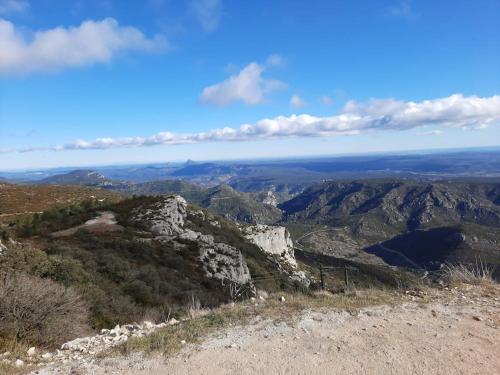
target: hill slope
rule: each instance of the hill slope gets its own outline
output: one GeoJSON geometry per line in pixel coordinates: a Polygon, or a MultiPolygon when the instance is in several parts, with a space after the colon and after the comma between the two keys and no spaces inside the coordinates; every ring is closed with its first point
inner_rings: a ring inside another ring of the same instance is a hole
{"type": "Polygon", "coordinates": [[[337,229],[336,233],[317,233],[309,237],[308,246],[341,248],[354,252],[353,247],[359,250],[366,247],[370,253],[375,254],[392,264],[411,266],[416,263],[423,266],[433,263],[454,260],[473,261],[477,255],[493,263],[500,263],[500,252],[497,247],[500,242],[500,223],[499,184],[444,182],[428,183],[397,180],[362,180],[364,181],[327,182],[310,187],[296,197],[278,206],[284,211],[285,222],[313,225],[325,225],[329,228],[333,227],[337,229]],[[411,260],[401,262],[401,255],[411,260]]]}
{"type": "Polygon", "coordinates": [[[380,220],[383,224],[395,226],[401,225],[409,229],[413,229],[432,226],[447,225],[453,223],[472,222],[480,225],[500,227],[500,208],[498,204],[498,185],[454,183],[420,183],[408,181],[383,181],[328,182],[311,187],[298,196],[280,205],[290,219],[320,220],[325,222],[343,220],[350,217],[371,216],[380,220]]]}
{"type": "Polygon", "coordinates": [[[38,184],[49,185],[73,185],[96,186],[104,186],[111,185],[112,181],[101,174],[95,171],[89,170],[75,170],[70,172],[62,174],[55,175],[41,180],[37,182],[38,184]]]}
{"type": "Polygon", "coordinates": [[[132,195],[147,195],[154,196],[158,195],[175,194],[181,195],[189,202],[210,210],[222,216],[226,219],[255,224],[260,223],[269,224],[277,222],[281,217],[281,211],[272,204],[268,204],[269,198],[267,194],[241,192],[235,190],[227,185],[221,185],[210,188],[206,188],[189,182],[177,180],[164,180],[133,184],[125,184],[110,186],[109,189],[132,195]]]}
{"type": "Polygon", "coordinates": [[[106,200],[112,202],[122,199],[121,195],[117,193],[100,189],[80,186],[50,186],[28,185],[19,185],[0,183],[0,222],[5,222],[12,221],[21,216],[32,213],[44,211],[55,206],[65,206],[78,203],[89,199],[102,200],[106,200]]]}

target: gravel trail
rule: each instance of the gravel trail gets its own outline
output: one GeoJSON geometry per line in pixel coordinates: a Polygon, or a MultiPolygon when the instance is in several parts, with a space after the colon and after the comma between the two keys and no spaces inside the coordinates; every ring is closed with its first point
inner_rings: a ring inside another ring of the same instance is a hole
{"type": "Polygon", "coordinates": [[[278,322],[256,318],[253,324],[225,329],[208,337],[199,345],[189,345],[177,356],[170,358],[159,356],[148,358],[136,355],[125,358],[106,358],[91,364],[41,371],[42,374],[66,373],[81,374],[122,374],[126,375],[197,374],[239,375],[252,374],[476,374],[500,374],[500,290],[497,286],[486,291],[473,287],[469,291],[449,290],[447,298],[427,303],[419,303],[418,299],[395,306],[386,306],[367,308],[355,313],[343,311],[305,311],[294,323],[278,322]]]}

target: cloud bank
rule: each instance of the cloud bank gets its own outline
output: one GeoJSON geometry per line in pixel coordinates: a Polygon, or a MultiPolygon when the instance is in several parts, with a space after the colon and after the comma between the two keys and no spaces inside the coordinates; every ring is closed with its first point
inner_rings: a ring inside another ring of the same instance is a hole
{"type": "MultiPolygon", "coordinates": [[[[263,103],[266,99],[266,95],[274,91],[286,88],[286,84],[280,81],[262,77],[262,73],[266,70],[266,66],[253,62],[241,70],[238,74],[231,76],[223,82],[204,88],[200,97],[200,101],[205,104],[219,106],[225,106],[237,101],[250,105],[255,105],[263,103]]],[[[273,60],[276,60],[276,55],[274,55],[273,60]]]]}
{"type": "Polygon", "coordinates": [[[119,53],[133,50],[151,52],[165,49],[167,45],[166,39],[161,34],[148,39],[141,31],[133,27],[121,26],[112,17],[99,21],[88,20],[83,22],[77,27],[60,27],[35,32],[31,38],[26,37],[12,22],[0,18],[0,75],[17,74],[27,74],[35,72],[52,71],[109,62],[119,53]]]}
{"type": "Polygon", "coordinates": [[[500,95],[488,97],[466,96],[456,94],[448,97],[418,102],[392,100],[372,100],[365,103],[348,102],[339,114],[327,117],[320,117],[304,114],[263,119],[253,124],[244,124],[236,128],[228,127],[215,129],[205,132],[186,134],[163,132],[147,137],[109,138],[100,138],[90,141],[79,140],[69,144],[46,148],[30,148],[16,151],[25,152],[40,150],[51,150],[55,151],[70,150],[104,149],[120,147],[138,147],[209,142],[227,142],[281,139],[297,137],[329,137],[341,135],[353,135],[382,130],[407,130],[429,125],[448,128],[483,128],[496,123],[500,123],[500,95]]]}

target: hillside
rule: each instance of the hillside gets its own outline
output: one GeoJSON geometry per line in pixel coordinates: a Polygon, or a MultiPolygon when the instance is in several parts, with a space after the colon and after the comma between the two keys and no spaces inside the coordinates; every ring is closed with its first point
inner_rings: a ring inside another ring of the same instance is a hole
{"type": "Polygon", "coordinates": [[[500,264],[500,254],[498,250],[500,221],[500,207],[498,203],[498,184],[480,183],[440,182],[431,183],[399,180],[362,180],[364,181],[327,182],[310,187],[301,194],[290,200],[279,205],[284,212],[284,221],[290,225],[315,225],[318,233],[313,233],[307,240],[307,247],[331,249],[330,253],[342,252],[355,254],[363,249],[382,258],[392,264],[408,266],[421,266],[433,263],[437,266],[440,262],[461,260],[472,261],[478,256],[496,264],[500,264]]]}
{"type": "Polygon", "coordinates": [[[453,223],[471,222],[481,225],[496,227],[500,226],[500,208],[498,204],[498,185],[454,183],[422,183],[407,181],[390,180],[386,181],[368,181],[336,182],[328,182],[311,187],[298,196],[280,205],[290,219],[318,220],[324,222],[364,215],[369,215],[377,218],[385,224],[394,226],[402,225],[408,229],[413,229],[453,223]]]}
{"type": "Polygon", "coordinates": [[[285,232],[274,232],[271,227],[260,227],[255,234],[251,227],[242,227],[200,209],[188,207],[187,202],[179,196],[133,198],[99,207],[88,206],[45,212],[32,221],[15,227],[9,234],[19,241],[31,244],[35,249],[19,249],[25,254],[13,264],[28,262],[25,267],[35,274],[81,291],[89,307],[89,323],[94,328],[109,327],[117,323],[126,323],[139,318],[149,309],[160,312],[167,306],[172,312],[184,307],[194,298],[204,306],[214,306],[226,301],[254,295],[256,288],[274,289],[291,288],[297,283],[308,282],[303,272],[299,272],[293,256],[293,246],[287,245],[285,232]],[[259,240],[262,236],[269,239],[269,243],[259,240]],[[40,274],[39,266],[44,269],[40,274]]]}
{"type": "Polygon", "coordinates": [[[96,186],[102,187],[104,186],[111,185],[112,181],[100,173],[90,170],[75,170],[70,172],[56,175],[45,178],[37,182],[38,184],[47,185],[73,185],[96,186]]]}
{"type": "Polygon", "coordinates": [[[18,218],[26,214],[39,213],[55,206],[66,206],[88,200],[107,201],[114,202],[123,198],[120,194],[113,192],[89,187],[77,186],[61,186],[19,185],[0,183],[0,222],[7,222],[14,221],[18,218]]]}
{"type": "Polygon", "coordinates": [[[277,222],[281,217],[281,211],[275,207],[276,203],[272,194],[268,194],[268,192],[256,193],[241,192],[234,189],[227,185],[219,185],[215,187],[208,188],[188,182],[179,180],[163,180],[161,181],[155,181],[131,184],[124,184],[109,186],[108,189],[120,192],[129,195],[143,195],[154,196],[170,194],[177,194],[181,195],[189,202],[210,210],[215,213],[220,215],[229,220],[231,220],[254,224],[261,223],[269,224],[277,222]]]}
{"type": "MultiPolygon", "coordinates": [[[[34,318],[39,324],[19,334],[17,340],[27,347],[34,345],[45,350],[60,347],[61,343],[78,337],[87,336],[64,344],[61,350],[51,355],[55,366],[64,366],[72,361],[78,366],[88,364],[91,359],[116,346],[122,350],[142,348],[153,351],[167,347],[182,348],[183,337],[195,342],[206,328],[195,324],[205,324],[209,327],[220,327],[229,322],[259,322],[263,313],[282,321],[314,304],[319,308],[340,307],[353,311],[371,304],[388,303],[400,298],[394,291],[412,289],[412,295],[403,294],[403,298],[426,295],[418,288],[432,281],[417,278],[417,274],[381,264],[375,265],[297,250],[288,231],[283,226],[249,225],[225,219],[208,210],[189,205],[179,194],[158,196],[140,196],[100,205],[70,205],[58,210],[51,210],[10,228],[0,252],[0,285],[3,292],[0,308],[6,318],[16,315],[19,308],[31,310],[34,302],[44,315],[34,318]],[[153,332],[169,327],[170,323],[181,328],[190,326],[188,335],[181,333],[164,339],[153,332]],[[243,301],[244,308],[232,311],[234,305],[227,302],[243,301]],[[204,313],[202,308],[222,312],[222,316],[204,313]],[[319,273],[319,266],[328,267],[323,278],[319,273]],[[344,283],[344,273],[349,270],[349,286],[344,283]],[[318,292],[323,280],[327,290],[318,292]],[[197,323],[196,316],[201,316],[204,323],[197,323]],[[273,300],[265,302],[270,292],[273,300]],[[15,308],[14,315],[10,313],[13,303],[15,308]]],[[[12,336],[18,321],[16,317],[0,328],[0,351],[11,351],[12,336]]],[[[232,194],[233,188],[224,187],[211,190],[210,200],[232,194]]],[[[406,256],[425,263],[419,248],[409,246],[406,256]]],[[[429,241],[442,245],[442,235],[437,233],[429,241]]],[[[8,354],[9,365],[18,361],[8,354]]],[[[28,361],[44,361],[43,357],[37,356],[28,361]]],[[[447,276],[441,272],[440,280],[447,276]]],[[[411,245],[417,242],[410,238],[411,245]]]]}
{"type": "Polygon", "coordinates": [[[206,208],[223,216],[228,219],[249,223],[259,223],[268,224],[277,222],[281,217],[281,211],[273,205],[274,202],[268,200],[267,192],[263,194],[239,192],[227,185],[222,185],[206,190],[204,198],[199,203],[202,207],[206,208]]]}

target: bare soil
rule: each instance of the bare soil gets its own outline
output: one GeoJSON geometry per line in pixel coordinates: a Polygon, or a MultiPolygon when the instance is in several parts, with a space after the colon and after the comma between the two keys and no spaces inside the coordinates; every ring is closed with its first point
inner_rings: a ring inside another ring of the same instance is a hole
{"type": "Polygon", "coordinates": [[[139,354],[127,357],[106,358],[84,364],[41,370],[42,374],[66,373],[81,374],[137,374],[141,375],[182,374],[356,374],[500,374],[500,287],[491,285],[487,287],[468,287],[444,289],[429,298],[408,295],[405,303],[394,306],[385,306],[366,308],[357,312],[337,311],[304,311],[295,321],[281,322],[264,320],[257,316],[252,324],[228,328],[208,337],[200,345],[187,345],[179,355],[169,358],[162,356],[144,357],[139,354]]]}
{"type": "Polygon", "coordinates": [[[70,236],[74,234],[80,229],[84,229],[91,232],[98,233],[108,232],[123,231],[124,229],[122,226],[118,225],[114,213],[109,211],[105,211],[100,213],[96,218],[89,220],[83,224],[75,227],[64,230],[58,231],[51,234],[52,237],[63,237],[70,236]]]}

